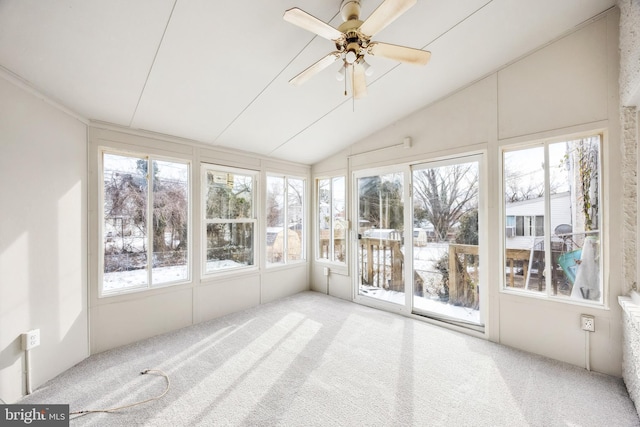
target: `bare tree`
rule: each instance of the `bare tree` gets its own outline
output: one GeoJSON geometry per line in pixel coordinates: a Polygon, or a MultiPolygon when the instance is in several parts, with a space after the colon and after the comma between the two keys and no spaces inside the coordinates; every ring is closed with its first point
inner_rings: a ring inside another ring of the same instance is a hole
{"type": "Polygon", "coordinates": [[[251,197],[253,186],[253,181],[251,176],[221,173],[210,171],[207,177],[207,187],[206,212],[208,218],[230,219],[245,218],[251,217],[252,203],[251,197]],[[218,182],[217,178],[224,175],[228,176],[226,182],[218,182]]]}
{"type": "MultiPolygon", "coordinates": [[[[105,252],[111,255],[128,254],[133,256],[119,257],[114,255],[115,265],[111,262],[105,268],[110,271],[138,268],[146,263],[144,255],[147,249],[147,235],[151,232],[153,253],[161,253],[176,254],[186,248],[187,236],[188,189],[186,183],[180,179],[168,178],[160,173],[160,167],[157,162],[153,162],[153,172],[151,177],[147,177],[149,162],[139,158],[136,162],[135,171],[131,170],[127,172],[116,170],[105,172],[104,192],[105,202],[105,222],[108,226],[107,237],[109,245],[105,244],[105,252]],[[153,195],[153,205],[151,222],[147,219],[148,187],[148,178],[150,178],[153,195]],[[114,244],[119,239],[120,245],[114,244]]],[[[156,261],[161,265],[165,261],[156,261]]]]}
{"type": "Polygon", "coordinates": [[[303,215],[304,197],[304,181],[299,179],[289,178],[287,181],[288,189],[287,193],[288,201],[288,219],[290,224],[294,223],[301,224],[303,215]]]}
{"type": "Polygon", "coordinates": [[[282,226],[284,211],[284,198],[283,194],[284,190],[283,185],[285,179],[277,178],[272,182],[271,182],[267,192],[267,226],[270,227],[282,226]]]}
{"type": "Polygon", "coordinates": [[[359,179],[359,218],[366,220],[374,227],[379,228],[389,228],[399,230],[403,228],[402,180],[401,175],[395,175],[392,174],[388,175],[367,177],[359,179]]]}
{"type": "Polygon", "coordinates": [[[543,196],[545,187],[544,182],[543,168],[530,172],[525,172],[513,170],[507,165],[505,165],[505,202],[510,203],[538,198],[543,196]],[[541,179],[535,179],[535,174],[540,175],[541,179]]]}
{"type": "Polygon", "coordinates": [[[578,177],[578,187],[577,192],[582,200],[581,209],[584,216],[584,224],[585,230],[597,229],[598,211],[599,207],[598,192],[598,170],[599,146],[597,138],[586,138],[576,142],[574,152],[572,153],[577,171],[578,177]]]}
{"type": "Polygon", "coordinates": [[[448,234],[451,229],[467,211],[477,208],[478,183],[478,171],[475,163],[470,163],[419,170],[414,172],[414,196],[417,203],[413,206],[417,210],[421,210],[420,215],[434,226],[436,235],[439,240],[446,240],[448,234]]]}
{"type": "MultiPolygon", "coordinates": [[[[539,168],[527,170],[514,170],[506,163],[504,167],[505,203],[511,203],[539,198],[544,196],[545,189],[544,166],[544,161],[539,168]]],[[[551,194],[556,194],[559,190],[561,192],[566,180],[566,172],[559,175],[551,174],[550,186],[549,190],[551,194]]],[[[566,167],[563,161],[560,165],[556,165],[557,170],[564,170],[566,167]]]]}

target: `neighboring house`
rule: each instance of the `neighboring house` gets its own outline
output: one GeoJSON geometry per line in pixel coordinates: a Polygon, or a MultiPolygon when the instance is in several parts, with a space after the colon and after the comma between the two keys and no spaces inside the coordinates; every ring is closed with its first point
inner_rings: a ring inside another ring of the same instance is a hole
{"type": "MultiPolygon", "coordinates": [[[[267,261],[273,263],[282,262],[284,259],[285,244],[284,239],[284,231],[283,227],[267,227],[267,261]]],[[[301,239],[299,234],[294,230],[295,226],[290,226],[287,233],[288,260],[296,260],[300,259],[301,249],[301,239]]]]}
{"type": "MultiPolygon", "coordinates": [[[[530,249],[535,241],[536,243],[541,240],[535,238],[544,236],[544,197],[532,199],[506,204],[505,238],[507,249],[530,249]]],[[[550,222],[552,236],[558,226],[563,224],[572,225],[571,198],[569,191],[552,195],[550,199],[551,203],[550,210],[551,215],[550,222]]]]}

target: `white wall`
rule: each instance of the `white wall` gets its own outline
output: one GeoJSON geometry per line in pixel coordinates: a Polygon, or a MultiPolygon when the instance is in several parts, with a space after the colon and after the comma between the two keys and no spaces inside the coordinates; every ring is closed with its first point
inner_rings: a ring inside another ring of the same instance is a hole
{"type": "MultiPolygon", "coordinates": [[[[341,172],[348,177],[355,170],[393,164],[416,163],[467,153],[484,153],[488,193],[486,204],[487,236],[501,236],[500,186],[500,147],[589,132],[604,132],[603,167],[605,227],[603,232],[605,253],[606,307],[597,307],[562,303],[503,292],[501,286],[503,267],[499,255],[487,260],[489,289],[484,301],[487,305],[486,336],[491,340],[581,366],[585,366],[585,336],[579,325],[579,314],[586,313],[596,316],[596,332],[591,335],[591,369],[619,376],[621,372],[621,314],[616,299],[621,292],[621,263],[616,255],[621,251],[621,214],[618,205],[622,197],[619,165],[621,161],[618,102],[618,11],[612,10],[594,21],[461,90],[352,145],[349,149],[313,166],[313,177],[341,172]],[[413,145],[410,149],[383,149],[401,143],[406,136],[411,136],[413,145]]],[[[353,280],[351,276],[329,275],[329,294],[352,299],[353,280]]],[[[322,263],[312,265],[312,289],[327,292],[326,278],[322,274],[322,263]]],[[[500,239],[492,238],[487,242],[488,254],[500,254],[500,239]]]]}
{"type": "Polygon", "coordinates": [[[31,351],[31,384],[36,387],[88,356],[86,256],[87,170],[87,127],[83,122],[63,112],[6,75],[0,76],[0,399],[12,403],[25,393],[24,354],[21,350],[20,334],[39,327],[41,335],[41,345],[31,351]]]}
{"type": "Polygon", "coordinates": [[[266,267],[264,251],[260,249],[256,261],[257,268],[251,271],[235,272],[206,277],[202,277],[200,255],[201,240],[200,165],[206,163],[259,171],[258,186],[258,248],[265,248],[264,213],[264,185],[266,173],[271,172],[300,176],[309,180],[310,166],[286,162],[281,162],[229,150],[220,150],[189,141],[146,133],[123,130],[114,126],[96,124],[90,127],[89,146],[89,225],[89,247],[91,255],[89,259],[89,302],[91,350],[92,354],[268,302],[309,289],[309,262],[303,262],[284,266],[266,267]],[[192,166],[191,182],[192,224],[191,236],[192,270],[192,279],[189,283],[116,296],[98,298],[98,256],[102,255],[100,251],[101,243],[98,233],[99,185],[101,181],[97,175],[99,158],[99,147],[166,156],[188,160],[192,166]]]}
{"type": "MultiPolygon", "coordinates": [[[[144,153],[153,153],[188,159],[192,165],[192,203],[194,228],[199,224],[200,163],[205,162],[257,170],[263,183],[266,171],[309,177],[309,166],[271,160],[229,150],[223,151],[188,141],[140,132],[125,131],[106,125],[88,127],[84,121],[7,74],[0,76],[0,205],[2,209],[0,224],[0,400],[13,402],[25,394],[24,356],[20,344],[20,334],[38,327],[41,332],[41,346],[31,351],[32,376],[31,385],[35,388],[92,354],[274,300],[309,288],[309,264],[305,262],[283,267],[266,268],[263,254],[259,255],[259,269],[249,274],[234,274],[204,279],[200,275],[198,229],[192,234],[193,280],[188,284],[105,298],[98,298],[97,270],[100,242],[97,234],[98,190],[98,146],[144,153]]],[[[264,210],[260,194],[258,210],[260,216],[264,210]]],[[[259,226],[261,248],[264,237],[259,226]]]]}

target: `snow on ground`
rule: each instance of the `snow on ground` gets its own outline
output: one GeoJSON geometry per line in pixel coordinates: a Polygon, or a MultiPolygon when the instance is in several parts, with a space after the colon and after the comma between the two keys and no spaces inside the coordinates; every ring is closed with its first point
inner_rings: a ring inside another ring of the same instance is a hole
{"type": "MultiPolygon", "coordinates": [[[[147,282],[147,269],[139,269],[127,271],[104,273],[103,278],[103,291],[112,291],[120,289],[133,288],[141,286],[146,286],[147,282]]],[[[188,270],[186,265],[177,265],[179,266],[160,267],[154,268],[152,272],[153,280],[154,284],[160,284],[187,280],[188,276],[188,270]]]]}
{"type": "MultiPolygon", "coordinates": [[[[425,313],[431,313],[470,323],[481,324],[479,310],[452,305],[440,300],[414,296],[413,299],[414,310],[425,313]]],[[[403,305],[405,304],[405,294],[401,292],[392,291],[381,288],[364,285],[360,285],[360,294],[377,299],[403,305]]]]}
{"type": "MultiPolygon", "coordinates": [[[[146,287],[147,283],[147,269],[138,269],[136,270],[104,273],[103,278],[103,291],[107,292],[122,289],[141,287],[146,287]]],[[[188,267],[185,265],[175,265],[177,266],[157,267],[153,269],[152,274],[153,285],[156,285],[188,280],[188,267]]],[[[206,272],[213,272],[235,267],[240,267],[244,265],[231,260],[221,260],[217,261],[207,261],[206,272]]]]}
{"type": "Polygon", "coordinates": [[[239,263],[235,261],[231,260],[215,260],[211,261],[207,261],[206,266],[206,272],[209,273],[231,268],[240,267],[246,266],[246,264],[239,263]]]}
{"type": "MultiPolygon", "coordinates": [[[[413,296],[413,306],[416,311],[428,313],[434,313],[438,315],[476,324],[481,324],[479,310],[452,305],[440,300],[438,295],[442,287],[441,283],[442,273],[435,268],[437,262],[448,253],[449,243],[430,243],[426,246],[420,247],[413,247],[413,263],[414,269],[424,281],[425,297],[413,296]]],[[[361,294],[377,299],[405,305],[405,293],[392,291],[377,287],[365,285],[360,285],[361,294]]]]}
{"type": "MultiPolygon", "coordinates": [[[[463,307],[454,306],[442,301],[435,295],[428,295],[424,297],[413,296],[414,307],[417,311],[433,313],[455,319],[476,324],[481,324],[479,311],[463,307]]],[[[107,292],[122,289],[141,287],[145,287],[147,283],[147,270],[142,269],[129,271],[105,273],[104,278],[103,291],[107,292]]],[[[419,271],[421,275],[428,274],[439,274],[435,269],[435,264],[448,250],[448,244],[431,244],[427,247],[414,247],[413,252],[415,269],[419,271]]],[[[154,284],[160,284],[188,280],[188,269],[186,265],[175,266],[153,268],[153,275],[154,284]]],[[[405,294],[377,287],[360,285],[361,294],[380,300],[388,301],[398,304],[405,305],[405,294]]],[[[219,271],[244,265],[231,260],[220,260],[218,261],[208,261],[206,267],[207,272],[219,271]]]]}

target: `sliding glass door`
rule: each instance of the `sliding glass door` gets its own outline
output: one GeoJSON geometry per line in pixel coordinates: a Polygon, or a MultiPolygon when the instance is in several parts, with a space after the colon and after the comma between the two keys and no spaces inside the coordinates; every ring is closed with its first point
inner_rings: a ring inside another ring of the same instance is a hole
{"type": "Polygon", "coordinates": [[[484,290],[482,236],[480,225],[480,155],[390,169],[359,172],[354,175],[356,240],[355,262],[356,266],[355,299],[360,302],[402,312],[407,312],[459,325],[481,328],[483,324],[481,306],[486,294],[484,290]]]}
{"type": "Polygon", "coordinates": [[[357,191],[357,242],[356,246],[357,268],[357,295],[402,306],[406,305],[405,288],[404,234],[405,230],[405,185],[406,173],[401,171],[391,171],[387,173],[358,175],[355,180],[357,191]]]}
{"type": "Polygon", "coordinates": [[[412,238],[413,292],[413,312],[446,321],[465,324],[481,325],[480,305],[481,301],[481,260],[479,248],[479,186],[480,178],[479,158],[463,158],[450,161],[417,165],[412,168],[412,178],[413,234],[412,238]]]}

